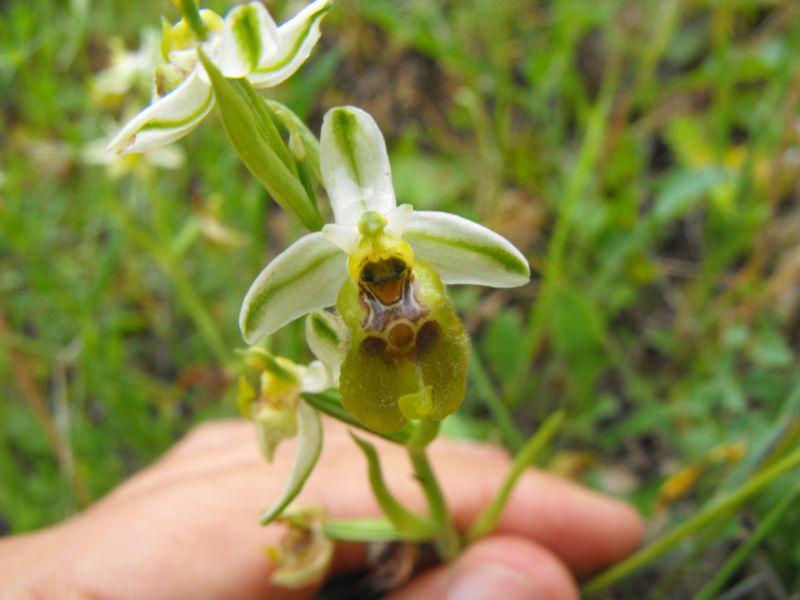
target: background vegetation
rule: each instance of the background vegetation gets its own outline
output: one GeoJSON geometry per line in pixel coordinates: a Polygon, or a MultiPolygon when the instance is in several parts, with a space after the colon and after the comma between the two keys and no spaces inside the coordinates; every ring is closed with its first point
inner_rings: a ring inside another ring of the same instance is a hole
{"type": "MultiPolygon", "coordinates": [[[[452,289],[453,298],[474,338],[472,379],[465,407],[448,426],[453,434],[500,439],[512,448],[558,406],[571,415],[548,463],[555,470],[634,501],[649,517],[652,534],[667,530],[797,446],[800,438],[800,205],[797,173],[800,165],[800,4],[791,0],[533,1],[339,0],[323,25],[323,40],[305,70],[274,93],[318,129],[325,108],[349,102],[371,111],[389,139],[398,198],[421,208],[446,209],[487,223],[522,247],[536,272],[531,284],[519,290],[452,289]]],[[[0,22],[0,530],[19,533],[69,516],[157,456],[196,421],[234,412],[238,308],[248,286],[265,262],[299,234],[240,163],[214,118],[183,140],[183,167],[166,170],[134,157],[114,166],[97,165],[91,142],[111,134],[127,109],[147,103],[147,90],[103,97],[91,80],[111,61],[110,46],[139,47],[141,29],[178,12],[165,1],[8,0],[0,22]]],[[[768,485],[743,507],[692,535],[650,567],[617,586],[614,597],[688,598],[717,574],[726,597],[781,598],[800,593],[800,512],[791,509],[798,491],[791,474],[768,485]],[[757,530],[761,541],[742,545],[757,530]]],[[[297,323],[271,339],[272,349],[297,359],[309,358],[297,323]]],[[[275,0],[272,13],[288,17],[297,7],[275,0]]],[[[215,0],[207,5],[224,13],[230,4],[215,0]]]]}

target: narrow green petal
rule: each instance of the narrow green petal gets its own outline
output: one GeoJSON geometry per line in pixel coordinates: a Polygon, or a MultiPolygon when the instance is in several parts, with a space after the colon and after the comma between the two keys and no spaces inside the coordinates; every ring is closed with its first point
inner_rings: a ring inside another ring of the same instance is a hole
{"type": "Polygon", "coordinates": [[[255,88],[264,88],[276,86],[289,77],[306,61],[320,37],[320,28],[321,20],[331,7],[332,0],[316,0],[287,22],[280,26],[277,33],[278,37],[277,50],[273,53],[263,53],[260,63],[254,72],[247,77],[255,88]]]}
{"type": "Polygon", "coordinates": [[[314,310],[335,304],[337,293],[346,277],[346,260],[344,254],[318,231],[302,237],[274,259],[259,275],[247,293],[242,306],[239,323],[244,338],[250,343],[254,343],[295,319],[314,310]]]}
{"type": "Polygon", "coordinates": [[[368,113],[355,107],[345,106],[329,110],[324,117],[320,143],[320,159],[322,176],[332,207],[337,225],[356,225],[364,212],[373,211],[385,215],[397,207],[391,177],[391,170],[384,139],[376,122],[368,113]]]}
{"type": "Polygon", "coordinates": [[[109,143],[108,150],[123,154],[140,152],[172,142],[186,135],[199,124],[214,105],[211,87],[201,79],[197,71],[193,71],[185,80],[172,91],[149,106],[132,119],[109,143]]]}
{"type": "Polygon", "coordinates": [[[530,268],[524,256],[507,240],[491,230],[466,219],[447,213],[431,211],[415,211],[409,219],[404,237],[410,244],[416,255],[428,262],[440,275],[445,284],[476,284],[500,288],[524,285],[530,280],[530,268]]]}
{"type": "Polygon", "coordinates": [[[280,515],[299,493],[312,471],[321,453],[323,433],[321,420],[318,412],[312,408],[303,400],[299,400],[297,410],[297,427],[296,452],[291,472],[288,480],[280,497],[262,515],[260,519],[261,525],[267,525],[280,515]]]}

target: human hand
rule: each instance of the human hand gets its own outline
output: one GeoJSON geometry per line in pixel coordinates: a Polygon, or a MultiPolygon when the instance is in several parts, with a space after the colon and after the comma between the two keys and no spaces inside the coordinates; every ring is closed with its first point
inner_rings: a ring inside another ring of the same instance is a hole
{"type": "MultiPolygon", "coordinates": [[[[259,512],[279,495],[290,470],[294,449],[290,441],[280,447],[272,465],[265,464],[257,449],[251,423],[228,420],[199,426],[151,467],[140,472],[82,514],[58,526],[33,534],[0,540],[0,596],[119,598],[301,598],[313,595],[314,588],[290,591],[270,585],[271,566],[263,554],[264,546],[277,544],[280,528],[257,526],[259,512]]],[[[493,535],[470,545],[456,560],[423,573],[396,593],[396,598],[480,598],[484,597],[565,599],[578,597],[573,575],[588,573],[624,556],[639,543],[642,522],[630,507],[550,475],[531,470],[520,479],[493,535]]],[[[322,457],[295,504],[322,506],[328,515],[341,519],[380,515],[365,475],[366,461],[341,424],[327,420],[322,457]]],[[[503,451],[487,445],[439,439],[430,446],[430,456],[457,525],[464,530],[488,503],[500,485],[511,462],[503,451]]],[[[410,506],[423,512],[425,504],[402,447],[375,439],[389,486],[410,506]]],[[[338,544],[332,569],[345,570],[358,567],[364,560],[363,548],[356,544],[338,544]]]]}

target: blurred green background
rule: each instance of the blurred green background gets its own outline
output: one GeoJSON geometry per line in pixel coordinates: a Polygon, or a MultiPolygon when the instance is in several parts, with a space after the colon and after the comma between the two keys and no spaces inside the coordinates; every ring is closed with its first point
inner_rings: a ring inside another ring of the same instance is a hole
{"type": "MultiPolygon", "coordinates": [[[[338,104],[356,104],[371,112],[388,138],[398,199],[424,209],[449,210],[485,223],[511,239],[528,257],[535,273],[531,284],[518,290],[450,289],[474,341],[471,383],[463,410],[447,425],[453,434],[502,440],[512,448],[558,406],[571,415],[548,464],[553,470],[632,500],[650,517],[652,533],[665,530],[799,443],[800,207],[800,3],[793,0],[525,1],[338,0],[323,24],[323,37],[309,63],[292,80],[270,92],[318,129],[325,109],[338,104]]],[[[104,164],[103,142],[149,98],[147,69],[127,89],[113,90],[106,69],[142,43],[144,29],[179,17],[170,1],[6,0],[0,12],[0,532],[19,532],[53,523],[79,510],[156,457],[195,422],[235,412],[237,316],[243,295],[263,264],[303,232],[283,215],[236,157],[215,114],[169,151],[104,164]]],[[[686,597],[709,579],[789,489],[790,478],[777,481],[736,514],[702,532],[616,591],[622,597],[686,597]]],[[[800,593],[800,511],[786,511],[728,579],[728,597],[778,598],[800,593]]],[[[309,359],[299,322],[272,338],[270,348],[298,360],[309,359]]],[[[267,2],[279,23],[300,8],[299,3],[267,2]]],[[[224,14],[231,4],[215,0],[206,5],[224,14]]]]}

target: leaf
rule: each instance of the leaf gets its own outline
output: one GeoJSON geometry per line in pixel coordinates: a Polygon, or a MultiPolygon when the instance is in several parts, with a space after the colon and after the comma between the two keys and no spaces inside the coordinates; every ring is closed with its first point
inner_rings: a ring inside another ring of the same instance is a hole
{"type": "Polygon", "coordinates": [[[714,188],[725,182],[730,181],[732,177],[728,170],[716,167],[710,167],[697,170],[681,170],[668,176],[662,181],[660,193],[656,197],[652,216],[657,223],[668,223],[686,214],[697,207],[697,203],[710,193],[714,188]]]}
{"type": "Polygon", "coordinates": [[[583,296],[576,291],[570,289],[562,288],[557,293],[551,305],[554,342],[557,351],[568,356],[574,356],[591,352],[602,345],[606,335],[604,322],[598,309],[583,296]]]}

